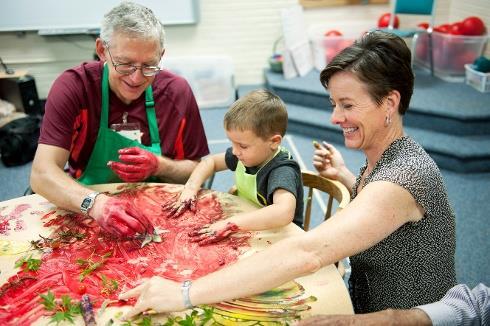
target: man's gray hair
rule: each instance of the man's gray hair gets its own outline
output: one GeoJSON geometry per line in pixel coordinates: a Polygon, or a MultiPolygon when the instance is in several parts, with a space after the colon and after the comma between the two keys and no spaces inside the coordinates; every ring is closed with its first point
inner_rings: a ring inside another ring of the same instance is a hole
{"type": "Polygon", "coordinates": [[[104,15],[100,33],[100,38],[105,42],[110,43],[111,39],[115,32],[134,37],[146,39],[153,39],[158,40],[162,49],[164,49],[165,34],[163,25],[150,9],[139,4],[127,1],[124,1],[104,15]]]}

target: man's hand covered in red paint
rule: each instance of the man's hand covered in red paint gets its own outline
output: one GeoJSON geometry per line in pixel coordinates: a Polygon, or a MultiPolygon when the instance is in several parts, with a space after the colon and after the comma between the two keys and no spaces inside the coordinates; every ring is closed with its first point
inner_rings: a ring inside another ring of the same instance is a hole
{"type": "Polygon", "coordinates": [[[119,156],[119,160],[122,162],[116,162],[112,161],[108,162],[108,166],[117,174],[119,178],[125,182],[140,182],[155,174],[158,168],[158,160],[157,156],[150,152],[138,147],[131,147],[118,150],[119,156]]]}
{"type": "Polygon", "coordinates": [[[194,213],[196,212],[197,202],[197,193],[194,189],[186,188],[184,185],[184,188],[180,195],[178,199],[175,203],[171,203],[163,206],[163,209],[169,212],[168,217],[172,218],[176,218],[180,216],[187,210],[189,210],[194,213]]]}
{"type": "Polygon", "coordinates": [[[201,246],[210,244],[218,242],[228,238],[233,234],[239,231],[239,227],[234,223],[223,221],[221,221],[216,223],[204,226],[189,233],[189,235],[191,238],[191,242],[197,242],[201,246]]]}
{"type": "Polygon", "coordinates": [[[100,212],[95,212],[93,217],[102,229],[112,235],[118,237],[133,237],[136,233],[141,234],[154,234],[154,228],[146,216],[139,211],[130,201],[114,197],[109,197],[102,205],[100,212]]]}

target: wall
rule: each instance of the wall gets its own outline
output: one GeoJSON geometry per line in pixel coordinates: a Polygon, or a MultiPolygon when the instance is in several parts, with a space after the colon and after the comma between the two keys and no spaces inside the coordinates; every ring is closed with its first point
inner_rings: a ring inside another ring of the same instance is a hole
{"type": "MultiPolygon", "coordinates": [[[[271,55],[273,42],[281,35],[280,10],[296,4],[298,0],[200,0],[201,22],[196,25],[167,27],[167,56],[227,55],[231,57],[235,66],[236,85],[262,83],[262,70],[267,64],[267,58],[271,55]]],[[[13,33],[0,33],[0,56],[14,68],[25,68],[35,77],[40,96],[44,98],[57,75],[65,69],[93,57],[94,41],[91,36],[59,36],[41,37],[32,31],[20,37],[13,33]]],[[[345,6],[305,10],[305,20],[311,33],[322,31],[326,28],[335,28],[343,30],[347,34],[357,34],[374,26],[380,14],[389,11],[389,5],[345,6]]],[[[486,0],[467,0],[463,2],[458,0],[438,0],[436,24],[452,21],[471,15],[479,15],[490,27],[490,2],[486,0]]],[[[409,18],[405,16],[402,20],[402,26],[422,21],[422,18],[409,18]]]]}

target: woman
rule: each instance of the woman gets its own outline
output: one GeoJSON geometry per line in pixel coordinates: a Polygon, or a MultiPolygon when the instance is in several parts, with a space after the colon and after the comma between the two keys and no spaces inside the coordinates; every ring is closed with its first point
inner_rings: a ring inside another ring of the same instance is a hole
{"type": "Polygon", "coordinates": [[[455,241],[454,215],[450,207],[440,171],[425,151],[403,132],[402,117],[408,107],[413,89],[413,77],[410,51],[402,39],[389,33],[371,32],[340,53],[321,73],[321,82],[329,91],[333,108],[332,123],[337,124],[343,129],[346,147],[361,149],[366,154],[366,163],[357,178],[347,170],[338,151],[328,143],[315,151],[314,164],[320,174],[338,179],[352,190],[352,201],[347,207],[316,228],[299,236],[286,239],[233,265],[194,281],[191,288],[187,281],[182,285],[156,277],[121,295],[122,299],[138,297],[137,303],[127,316],[131,316],[151,308],[157,311],[176,311],[195,305],[233,299],[265,291],[351,255],[352,271],[350,282],[351,296],[356,312],[368,312],[391,308],[407,308],[439,300],[455,283],[454,259],[455,241]]]}

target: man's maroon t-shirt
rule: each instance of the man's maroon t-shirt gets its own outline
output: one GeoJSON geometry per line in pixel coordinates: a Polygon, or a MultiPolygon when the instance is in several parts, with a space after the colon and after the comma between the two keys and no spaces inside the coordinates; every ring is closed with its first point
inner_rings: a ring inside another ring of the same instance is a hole
{"type": "MultiPolygon", "coordinates": [[[[103,67],[103,62],[88,62],[66,71],[56,79],[48,95],[45,110],[39,143],[61,147],[70,151],[69,164],[70,174],[77,179],[84,170],[94,146],[96,140],[100,122],[101,106],[101,82],[103,67]]],[[[161,143],[162,155],[177,160],[186,159],[195,160],[209,154],[208,146],[196,100],[188,83],[182,78],[167,71],[161,71],[155,78],[152,84],[156,115],[161,143]]],[[[128,112],[128,123],[138,122],[143,133],[142,141],[143,145],[151,145],[145,106],[145,94],[127,106],[110,90],[110,102],[109,125],[122,122],[123,112],[128,112]]]]}

